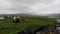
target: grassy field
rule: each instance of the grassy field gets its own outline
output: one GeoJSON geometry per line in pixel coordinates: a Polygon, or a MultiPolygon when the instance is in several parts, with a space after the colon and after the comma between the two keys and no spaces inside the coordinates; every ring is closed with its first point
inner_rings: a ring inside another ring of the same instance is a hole
{"type": "Polygon", "coordinates": [[[0,20],[0,34],[17,34],[17,32],[24,30],[26,28],[28,28],[32,30],[33,31],[38,28],[44,26],[52,25],[52,26],[56,24],[54,23],[55,17],[54,19],[52,18],[39,18],[35,17],[37,18],[33,17],[29,17],[31,18],[22,18],[18,19],[21,21],[18,23],[14,23],[13,24],[12,19],[8,19],[0,20]],[[4,29],[7,28],[9,29],[4,29]]]}

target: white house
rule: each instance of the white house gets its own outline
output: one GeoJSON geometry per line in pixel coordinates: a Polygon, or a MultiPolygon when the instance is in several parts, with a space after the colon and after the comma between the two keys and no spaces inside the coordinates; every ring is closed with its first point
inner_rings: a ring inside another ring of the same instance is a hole
{"type": "Polygon", "coordinates": [[[0,16],[0,19],[4,19],[4,17],[2,16],[0,16]]]}
{"type": "Polygon", "coordinates": [[[13,19],[16,19],[16,17],[13,17],[13,19]]]}
{"type": "Polygon", "coordinates": [[[20,16],[14,16],[13,19],[20,18],[20,16]]]}
{"type": "Polygon", "coordinates": [[[58,22],[56,23],[60,23],[60,19],[55,20],[58,22]]]}

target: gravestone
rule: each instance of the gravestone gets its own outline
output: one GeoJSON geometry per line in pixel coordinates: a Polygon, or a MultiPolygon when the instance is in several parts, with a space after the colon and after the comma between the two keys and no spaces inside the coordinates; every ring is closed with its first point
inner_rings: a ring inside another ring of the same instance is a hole
{"type": "Polygon", "coordinates": [[[18,34],[33,34],[31,30],[30,29],[26,29],[22,31],[17,33],[18,34]]]}
{"type": "Polygon", "coordinates": [[[25,34],[24,31],[21,31],[16,34],[25,34]]]}
{"type": "Polygon", "coordinates": [[[46,34],[47,32],[48,31],[46,26],[42,26],[44,27],[41,27],[36,30],[35,30],[34,34],[46,34]]]}
{"type": "Polygon", "coordinates": [[[32,34],[32,31],[29,29],[25,29],[24,32],[26,34],[32,34]]]}

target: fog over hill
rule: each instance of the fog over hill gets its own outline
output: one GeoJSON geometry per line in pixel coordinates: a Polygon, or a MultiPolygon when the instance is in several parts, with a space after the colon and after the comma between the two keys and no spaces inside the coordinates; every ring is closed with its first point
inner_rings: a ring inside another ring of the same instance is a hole
{"type": "Polygon", "coordinates": [[[60,14],[52,14],[48,15],[48,17],[53,18],[60,18],[60,14]]]}

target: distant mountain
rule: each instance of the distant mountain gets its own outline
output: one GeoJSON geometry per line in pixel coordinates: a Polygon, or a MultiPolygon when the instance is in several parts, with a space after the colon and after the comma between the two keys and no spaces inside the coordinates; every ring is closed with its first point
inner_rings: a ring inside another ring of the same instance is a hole
{"type": "Polygon", "coordinates": [[[47,18],[45,17],[52,18],[60,18],[60,14],[50,14],[46,16],[37,15],[25,14],[0,14],[0,16],[33,16],[37,17],[41,17],[45,18],[43,17],[47,18]]]}
{"type": "Polygon", "coordinates": [[[37,15],[25,14],[0,14],[0,16],[37,16],[37,15]]]}
{"type": "Polygon", "coordinates": [[[60,18],[60,14],[51,14],[47,16],[50,18],[60,18]]]}

